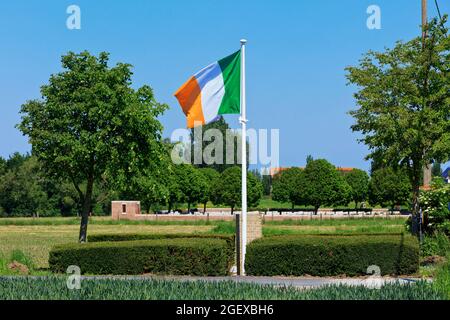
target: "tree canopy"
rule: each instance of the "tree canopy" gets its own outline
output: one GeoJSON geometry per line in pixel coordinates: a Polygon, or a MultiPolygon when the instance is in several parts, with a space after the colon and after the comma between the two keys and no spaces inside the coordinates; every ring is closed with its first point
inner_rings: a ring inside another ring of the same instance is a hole
{"type": "Polygon", "coordinates": [[[321,206],[346,205],[350,202],[351,196],[351,188],[342,176],[331,163],[323,159],[319,159],[317,160],[311,160],[306,166],[303,172],[303,177],[299,186],[300,191],[306,204],[314,206],[316,215],[318,210],[321,206]]]}
{"type": "Polygon", "coordinates": [[[359,109],[349,112],[357,122],[351,128],[363,134],[361,141],[367,145],[371,152],[367,158],[382,159],[388,166],[395,167],[399,165],[406,167],[413,191],[413,213],[417,218],[419,211],[418,198],[423,166],[434,161],[445,162],[450,158],[450,40],[446,26],[447,16],[440,21],[434,19],[426,26],[427,36],[424,41],[419,37],[405,43],[399,42],[391,49],[387,49],[383,52],[370,52],[364,55],[358,66],[347,67],[347,76],[349,83],[357,86],[358,90],[354,96],[359,109]]]}
{"type": "Polygon", "coordinates": [[[204,179],[206,189],[204,191],[203,196],[200,200],[200,201],[204,206],[204,214],[206,210],[206,206],[208,202],[213,200],[213,189],[215,184],[219,183],[220,174],[214,169],[212,168],[201,168],[199,169],[198,169],[201,175],[203,175],[203,181],[204,179]]]}
{"type": "Polygon", "coordinates": [[[21,107],[22,120],[18,127],[28,137],[32,147],[32,153],[38,158],[47,174],[60,179],[66,179],[72,182],[79,195],[82,219],[80,229],[80,242],[86,241],[88,217],[91,207],[94,183],[104,177],[110,182],[125,190],[132,187],[143,176],[163,170],[160,166],[160,160],[165,156],[161,140],[162,126],[157,118],[168,106],[157,102],[151,88],[146,85],[136,90],[131,87],[131,64],[119,63],[113,67],[108,67],[109,55],[103,52],[97,57],[85,51],[79,54],[71,52],[61,58],[63,71],[51,76],[48,84],[41,86],[42,100],[30,100],[21,107]]]}
{"type": "Polygon", "coordinates": [[[186,202],[188,205],[188,212],[190,211],[191,205],[201,201],[207,195],[208,187],[207,182],[203,174],[199,170],[188,164],[180,164],[178,165],[174,165],[174,169],[176,177],[176,182],[180,190],[181,198],[180,200],[186,202]]]}
{"type": "Polygon", "coordinates": [[[369,202],[374,205],[388,206],[392,208],[396,205],[406,204],[410,200],[411,190],[411,185],[406,170],[402,168],[396,170],[390,167],[376,170],[372,175],[369,186],[369,202]]]}
{"type": "MultiPolygon", "coordinates": [[[[234,209],[239,206],[241,202],[242,178],[241,168],[237,166],[229,168],[222,172],[218,181],[215,185],[213,191],[213,200],[214,204],[223,204],[231,207],[233,213],[234,209]]],[[[250,172],[247,175],[247,199],[249,207],[256,207],[262,197],[263,189],[261,182],[250,172]]]]}
{"type": "Polygon", "coordinates": [[[284,170],[278,173],[274,178],[272,184],[272,199],[276,201],[282,202],[286,202],[291,203],[292,209],[294,209],[295,205],[301,205],[305,204],[305,200],[302,191],[301,186],[304,185],[302,181],[304,178],[303,170],[299,168],[293,167],[284,170]]]}
{"type": "Polygon", "coordinates": [[[345,172],[344,178],[351,188],[351,199],[355,202],[355,206],[357,209],[358,204],[366,200],[368,196],[369,180],[369,176],[365,171],[358,169],[354,169],[346,174],[345,172]]]}

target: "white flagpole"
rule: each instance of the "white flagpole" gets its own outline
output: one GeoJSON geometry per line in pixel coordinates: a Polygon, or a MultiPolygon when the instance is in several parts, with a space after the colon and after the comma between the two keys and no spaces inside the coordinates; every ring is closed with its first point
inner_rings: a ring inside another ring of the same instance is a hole
{"type": "Polygon", "coordinates": [[[242,125],[242,134],[241,132],[242,140],[242,151],[241,155],[242,161],[242,204],[241,208],[242,226],[242,234],[241,238],[242,242],[242,262],[241,267],[242,271],[241,275],[245,275],[245,259],[246,255],[247,233],[247,160],[246,156],[247,152],[246,143],[246,121],[247,123],[246,114],[246,85],[245,62],[245,47],[247,40],[242,39],[240,40],[241,46],[241,77],[240,81],[241,101],[241,114],[240,121],[242,125]]]}

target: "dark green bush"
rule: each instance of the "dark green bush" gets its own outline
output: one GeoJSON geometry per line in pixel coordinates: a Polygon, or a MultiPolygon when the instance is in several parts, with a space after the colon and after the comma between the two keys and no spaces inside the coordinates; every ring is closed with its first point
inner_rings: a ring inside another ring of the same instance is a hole
{"type": "Polygon", "coordinates": [[[167,239],[187,238],[210,239],[219,239],[227,241],[228,251],[228,255],[231,256],[234,254],[235,242],[235,235],[213,234],[98,234],[96,235],[88,235],[88,242],[104,242],[125,241],[144,240],[167,239]]]}
{"type": "Polygon", "coordinates": [[[434,256],[440,256],[445,257],[450,251],[450,241],[449,237],[445,234],[441,232],[437,232],[432,235],[426,235],[421,245],[421,254],[423,257],[434,256]]]}
{"type": "Polygon", "coordinates": [[[164,239],[106,242],[62,245],[54,247],[50,252],[49,263],[51,271],[58,273],[65,272],[68,266],[73,265],[79,266],[83,274],[108,274],[121,275],[150,273],[154,274],[212,276],[227,275],[232,257],[229,253],[229,249],[226,240],[216,239],[177,238],[179,239],[164,239]]]}
{"type": "Polygon", "coordinates": [[[266,276],[283,275],[298,276],[302,275],[323,276],[346,275],[350,276],[365,275],[369,266],[379,266],[382,275],[391,275],[412,274],[417,272],[419,267],[419,247],[417,239],[408,235],[395,234],[391,235],[361,235],[355,236],[335,235],[331,236],[309,235],[293,235],[266,237],[255,241],[248,246],[246,260],[246,270],[249,275],[262,275],[266,276]]]}

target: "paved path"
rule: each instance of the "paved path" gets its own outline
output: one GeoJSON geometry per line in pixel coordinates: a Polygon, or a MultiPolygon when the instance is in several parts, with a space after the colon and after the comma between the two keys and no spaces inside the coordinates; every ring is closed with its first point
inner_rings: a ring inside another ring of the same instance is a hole
{"type": "Polygon", "coordinates": [[[358,286],[360,285],[372,288],[378,288],[385,284],[399,282],[397,283],[404,284],[413,283],[419,281],[419,278],[404,278],[382,277],[348,278],[314,277],[258,277],[248,276],[244,277],[240,276],[212,277],[178,276],[95,276],[93,277],[84,277],[87,278],[107,278],[109,279],[114,278],[140,280],[151,280],[149,279],[164,280],[191,281],[205,281],[209,282],[230,281],[238,283],[251,283],[263,285],[290,286],[300,288],[316,288],[328,285],[341,285],[358,286]]]}
{"type": "MultiPolygon", "coordinates": [[[[378,288],[385,284],[394,283],[407,284],[422,280],[418,278],[368,277],[364,278],[342,278],[320,277],[258,277],[248,276],[244,277],[240,276],[208,277],[182,276],[155,276],[145,275],[143,276],[82,276],[82,279],[112,279],[144,281],[153,280],[197,281],[215,282],[226,281],[230,281],[238,283],[250,283],[262,285],[271,285],[284,287],[286,286],[295,287],[300,289],[317,288],[328,285],[336,285],[363,286],[371,288],[378,288]]],[[[46,278],[46,276],[31,276],[29,277],[39,279],[46,278]]],[[[0,280],[3,278],[11,278],[16,276],[0,276],[0,280]]]]}

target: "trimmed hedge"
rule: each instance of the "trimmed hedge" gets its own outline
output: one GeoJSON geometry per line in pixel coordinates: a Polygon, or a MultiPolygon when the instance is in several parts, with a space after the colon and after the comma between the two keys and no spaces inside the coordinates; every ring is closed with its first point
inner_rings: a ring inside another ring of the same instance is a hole
{"type": "Polygon", "coordinates": [[[253,242],[247,247],[246,264],[246,271],[248,275],[263,276],[273,276],[277,275],[296,276],[306,275],[323,276],[348,275],[346,276],[367,275],[367,267],[375,265],[379,267],[382,275],[404,275],[417,273],[419,266],[419,245],[417,239],[409,235],[397,234],[389,235],[334,235],[330,236],[310,235],[291,235],[266,237],[253,242]]]}
{"type": "Polygon", "coordinates": [[[235,245],[235,235],[211,234],[144,234],[104,234],[88,235],[88,242],[105,242],[128,241],[144,240],[167,239],[176,239],[180,238],[199,239],[217,239],[226,240],[228,247],[228,253],[230,256],[234,255],[235,245]]]}
{"type": "Polygon", "coordinates": [[[227,241],[219,239],[209,239],[180,238],[176,239],[164,239],[93,243],[60,245],[53,248],[50,252],[49,263],[51,271],[58,273],[65,272],[68,266],[73,265],[79,266],[83,274],[100,274],[129,275],[149,273],[156,274],[214,276],[220,276],[227,275],[232,256],[230,256],[227,241]]]}

